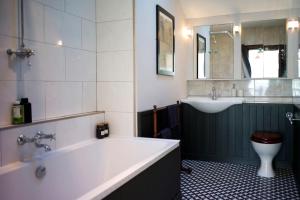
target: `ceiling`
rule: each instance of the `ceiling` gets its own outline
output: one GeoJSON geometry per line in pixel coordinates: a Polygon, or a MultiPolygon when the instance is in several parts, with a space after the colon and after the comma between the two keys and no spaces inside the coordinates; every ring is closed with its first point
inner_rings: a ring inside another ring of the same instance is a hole
{"type": "Polygon", "coordinates": [[[265,11],[280,10],[292,8],[300,8],[300,0],[179,0],[183,9],[185,15],[187,19],[208,17],[222,15],[226,15],[239,13],[243,13],[260,12],[265,11]]]}

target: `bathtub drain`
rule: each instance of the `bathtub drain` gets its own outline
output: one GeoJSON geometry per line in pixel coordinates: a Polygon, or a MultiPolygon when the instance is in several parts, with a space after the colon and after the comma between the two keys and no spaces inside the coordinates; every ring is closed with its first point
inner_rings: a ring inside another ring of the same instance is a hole
{"type": "Polygon", "coordinates": [[[36,169],[35,174],[38,179],[42,179],[46,174],[46,167],[42,166],[38,166],[36,169]]]}

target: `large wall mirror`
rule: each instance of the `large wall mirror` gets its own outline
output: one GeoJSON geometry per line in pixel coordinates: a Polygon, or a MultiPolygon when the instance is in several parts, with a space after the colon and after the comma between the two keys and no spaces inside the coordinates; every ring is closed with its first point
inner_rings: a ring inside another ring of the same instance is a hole
{"type": "Polygon", "coordinates": [[[196,58],[197,78],[200,79],[204,78],[215,79],[233,79],[234,73],[234,39],[232,31],[233,24],[219,24],[221,25],[200,26],[194,28],[194,32],[196,36],[196,58]]]}
{"type": "MultiPolygon", "coordinates": [[[[197,72],[196,77],[198,79],[232,79],[279,78],[287,78],[287,73],[288,69],[287,64],[287,42],[286,19],[276,19],[272,20],[252,21],[242,23],[240,33],[233,33],[233,24],[226,24],[206,25],[194,27],[195,41],[195,62],[197,72]],[[235,56],[241,56],[241,62],[234,63],[234,60],[239,61],[235,56]],[[235,53],[239,51],[239,46],[241,46],[241,54],[235,53]]],[[[300,47],[299,49],[299,61],[300,59],[300,47]]]]}
{"type": "Polygon", "coordinates": [[[287,46],[286,23],[286,19],[278,19],[276,20],[258,21],[252,22],[248,22],[242,23],[241,41],[242,57],[242,70],[244,78],[282,78],[287,77],[287,46]]]}

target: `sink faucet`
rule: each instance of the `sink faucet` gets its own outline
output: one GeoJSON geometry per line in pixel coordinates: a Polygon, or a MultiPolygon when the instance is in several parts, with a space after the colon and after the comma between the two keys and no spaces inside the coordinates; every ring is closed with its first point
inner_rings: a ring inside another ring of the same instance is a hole
{"type": "Polygon", "coordinates": [[[27,143],[34,143],[37,148],[42,148],[46,151],[45,152],[51,151],[51,147],[49,145],[45,144],[42,143],[42,140],[45,139],[55,140],[55,134],[44,134],[44,133],[40,131],[38,132],[37,132],[35,136],[31,138],[27,137],[24,135],[20,135],[17,140],[18,145],[23,145],[27,143]]]}
{"type": "Polygon", "coordinates": [[[212,91],[211,96],[212,100],[217,100],[217,96],[216,89],[215,87],[212,87],[212,91]]]}

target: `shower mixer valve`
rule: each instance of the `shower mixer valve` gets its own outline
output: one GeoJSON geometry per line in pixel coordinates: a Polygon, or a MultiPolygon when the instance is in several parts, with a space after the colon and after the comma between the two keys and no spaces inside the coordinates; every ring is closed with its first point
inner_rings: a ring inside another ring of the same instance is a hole
{"type": "Polygon", "coordinates": [[[18,49],[14,51],[15,50],[9,49],[7,50],[7,54],[11,56],[11,55],[15,54],[17,57],[26,58],[24,57],[28,58],[33,55],[35,55],[35,51],[29,48],[21,47],[23,48],[18,49]]]}

